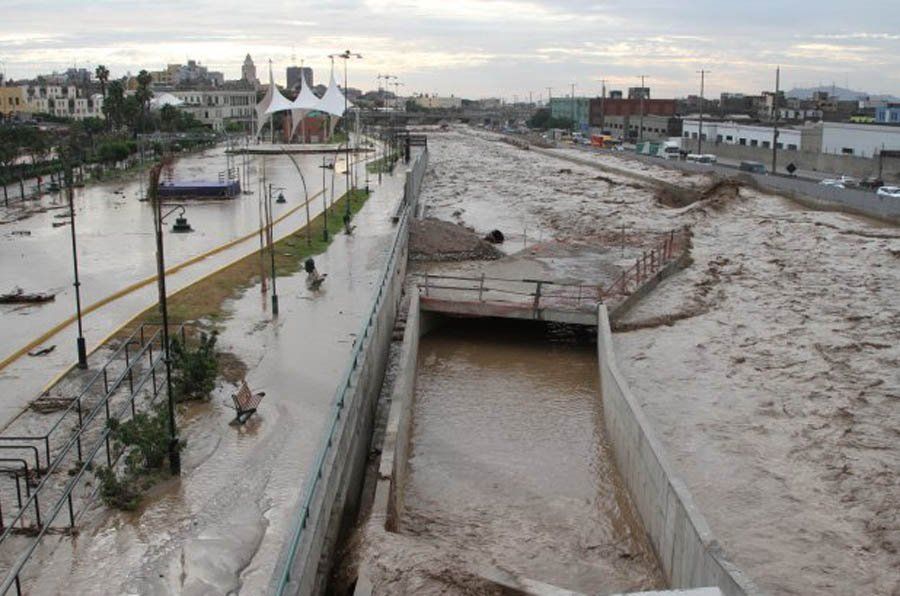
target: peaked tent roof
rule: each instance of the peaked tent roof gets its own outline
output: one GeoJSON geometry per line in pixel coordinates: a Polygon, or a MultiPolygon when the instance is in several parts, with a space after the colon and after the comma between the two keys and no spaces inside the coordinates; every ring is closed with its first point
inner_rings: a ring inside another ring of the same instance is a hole
{"type": "Polygon", "coordinates": [[[305,85],[305,77],[300,76],[301,86],[297,97],[292,103],[291,118],[295,128],[300,125],[302,119],[311,111],[317,111],[321,109],[320,104],[320,99],[305,85]]]}
{"type": "Polygon", "coordinates": [[[291,109],[291,102],[281,94],[274,82],[271,64],[270,62],[269,69],[270,78],[268,90],[263,99],[256,105],[255,109],[257,116],[257,127],[256,134],[258,137],[265,124],[265,115],[280,111],[291,109]]]}
{"type": "Polygon", "coordinates": [[[346,100],[345,96],[338,87],[332,71],[330,83],[328,88],[320,101],[320,105],[318,109],[324,112],[340,117],[344,115],[345,105],[348,110],[353,105],[346,100]]]}

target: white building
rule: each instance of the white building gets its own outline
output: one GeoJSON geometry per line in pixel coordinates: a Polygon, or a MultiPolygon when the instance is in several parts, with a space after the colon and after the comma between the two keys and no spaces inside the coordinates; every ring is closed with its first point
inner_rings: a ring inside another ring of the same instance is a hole
{"type": "Polygon", "coordinates": [[[256,103],[256,90],[248,89],[246,83],[241,85],[233,85],[229,83],[222,87],[211,89],[181,90],[170,90],[169,93],[185,103],[179,108],[190,113],[201,122],[216,130],[224,130],[228,123],[240,123],[244,125],[249,124],[252,120],[256,103]]]}
{"type": "Polygon", "coordinates": [[[40,113],[51,114],[55,116],[80,120],[91,117],[98,118],[103,118],[103,95],[95,94],[89,97],[82,97],[75,86],[53,85],[44,86],[30,86],[25,88],[25,95],[27,99],[28,110],[32,113],[40,113]]]}
{"type": "Polygon", "coordinates": [[[851,123],[827,122],[821,124],[822,132],[821,153],[852,155],[860,157],[875,157],[882,150],[900,150],[900,126],[859,124],[851,123]]]}
{"type": "MultiPolygon", "coordinates": [[[[766,148],[771,148],[774,136],[774,129],[770,126],[755,124],[747,124],[731,121],[726,122],[710,121],[703,121],[703,139],[726,144],[766,148]]],[[[801,148],[801,130],[794,128],[779,127],[779,134],[778,149],[798,150],[801,148]]],[[[682,135],[684,139],[697,139],[699,128],[699,120],[690,119],[683,122],[682,135]]]]}

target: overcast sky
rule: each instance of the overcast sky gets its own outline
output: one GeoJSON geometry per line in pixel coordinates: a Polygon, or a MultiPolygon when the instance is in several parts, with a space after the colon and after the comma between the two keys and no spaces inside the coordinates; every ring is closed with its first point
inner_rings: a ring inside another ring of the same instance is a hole
{"type": "Polygon", "coordinates": [[[782,87],[835,84],[869,92],[900,94],[900,12],[897,0],[759,0],[738,2],[734,0],[602,0],[318,0],[179,0],[0,0],[0,69],[13,79],[78,66],[92,68],[102,62],[117,76],[144,68],[151,70],[191,58],[238,79],[243,58],[249,51],[263,80],[267,60],[273,61],[276,81],[282,81],[292,55],[314,68],[317,83],[328,77],[328,54],[348,49],[362,54],[364,60],[350,64],[350,86],[375,89],[377,73],[395,74],[404,84],[400,92],[434,92],[474,98],[545,96],[550,86],[554,95],[568,94],[575,82],[577,95],[598,95],[602,77],[615,89],[637,86],[643,73],[655,97],[680,96],[699,92],[699,68],[708,69],[707,94],[714,96],[723,91],[754,92],[773,88],[775,65],[782,65],[782,87]]]}

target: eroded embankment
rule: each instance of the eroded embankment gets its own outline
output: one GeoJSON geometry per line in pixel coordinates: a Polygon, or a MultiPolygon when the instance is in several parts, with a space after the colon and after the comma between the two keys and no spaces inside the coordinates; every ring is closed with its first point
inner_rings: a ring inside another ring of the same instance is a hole
{"type": "Polygon", "coordinates": [[[496,568],[518,577],[590,593],[610,593],[660,587],[664,582],[614,465],[603,429],[594,346],[571,328],[535,326],[512,322],[452,320],[421,339],[404,506],[396,525],[399,532],[367,537],[367,566],[374,593],[454,594],[490,590],[479,569],[496,568]]]}

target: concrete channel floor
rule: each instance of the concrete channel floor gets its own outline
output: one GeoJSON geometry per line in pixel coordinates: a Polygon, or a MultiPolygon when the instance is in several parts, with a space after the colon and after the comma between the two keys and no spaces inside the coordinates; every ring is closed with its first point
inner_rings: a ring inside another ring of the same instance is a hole
{"type": "Polygon", "coordinates": [[[187,440],[182,477],[156,488],[137,513],[109,513],[101,504],[87,518],[78,540],[60,539],[52,555],[44,548],[44,560],[34,562],[42,570],[34,585],[35,593],[52,593],[64,584],[75,593],[89,593],[102,584],[107,593],[171,594],[224,593],[239,589],[246,593],[263,593],[268,585],[316,452],[335,389],[382,268],[396,227],[389,219],[404,191],[401,168],[394,177],[386,178],[354,220],[357,226],[354,236],[338,235],[327,251],[316,259],[319,270],[329,274],[321,292],[307,290],[304,273],[279,279],[280,314],[274,322],[268,310],[269,299],[255,285],[230,304],[233,314],[219,340],[219,348],[233,352],[248,365],[247,382],[255,389],[267,392],[258,414],[241,429],[227,426],[234,413],[229,407],[232,387],[220,387],[210,404],[192,406],[182,417],[181,436],[187,440]]]}

